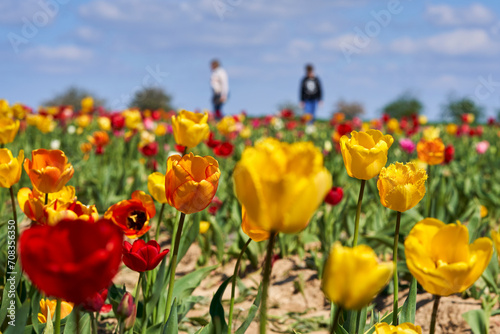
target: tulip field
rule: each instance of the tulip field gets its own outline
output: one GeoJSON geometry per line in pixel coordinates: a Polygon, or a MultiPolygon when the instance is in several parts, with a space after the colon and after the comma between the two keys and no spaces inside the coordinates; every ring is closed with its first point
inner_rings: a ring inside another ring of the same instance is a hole
{"type": "Polygon", "coordinates": [[[429,124],[425,116],[412,115],[399,120],[386,115],[371,120],[349,119],[337,112],[330,120],[315,120],[287,109],[264,117],[251,117],[243,113],[217,119],[208,111],[123,110],[111,112],[94,106],[89,96],[77,111],[68,106],[46,106],[35,111],[24,105],[0,100],[0,277],[0,333],[143,333],[154,334],[197,333],[201,334],[286,333],[386,334],[391,333],[500,333],[500,258],[497,251],[500,246],[500,125],[493,118],[483,125],[466,113],[458,122],[429,124]]]}

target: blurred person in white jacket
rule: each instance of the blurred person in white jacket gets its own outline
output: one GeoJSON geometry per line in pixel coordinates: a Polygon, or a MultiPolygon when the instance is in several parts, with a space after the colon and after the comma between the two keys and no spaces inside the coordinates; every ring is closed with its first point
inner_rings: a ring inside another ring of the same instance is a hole
{"type": "Polygon", "coordinates": [[[222,108],[223,104],[227,101],[229,92],[229,88],[228,77],[226,72],[221,66],[219,60],[212,60],[211,65],[212,73],[210,79],[210,83],[212,90],[213,94],[212,99],[213,107],[216,119],[220,119],[223,117],[222,108]]]}

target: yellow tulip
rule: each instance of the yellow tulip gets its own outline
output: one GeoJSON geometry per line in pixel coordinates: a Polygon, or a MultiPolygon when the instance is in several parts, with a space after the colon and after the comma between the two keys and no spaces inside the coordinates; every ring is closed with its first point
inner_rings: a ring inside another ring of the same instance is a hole
{"type": "Polygon", "coordinates": [[[343,308],[349,310],[357,310],[361,309],[369,303],[382,289],[389,281],[393,272],[394,267],[392,262],[379,262],[375,253],[368,245],[360,245],[353,248],[344,247],[337,241],[333,246],[324,268],[322,282],[322,289],[328,299],[343,308]]]}
{"type": "MultiPolygon", "coordinates": [[[[41,298],[39,303],[40,307],[40,313],[38,313],[38,319],[40,323],[46,323],[48,315],[50,310],[51,319],[54,319],[57,301],[55,300],[45,299],[41,298]]],[[[72,312],[73,308],[73,304],[65,301],[61,301],[61,320],[67,316],[72,312]]]]}
{"type": "Polygon", "coordinates": [[[340,143],[341,151],[346,169],[349,176],[359,179],[368,180],[379,174],[381,169],[386,165],[388,150],[394,141],[392,135],[383,135],[380,131],[371,129],[365,132],[360,132],[352,131],[350,139],[345,135],[340,138],[340,143]]]}
{"type": "Polygon", "coordinates": [[[497,231],[492,230],[491,233],[494,244],[497,251],[497,253],[499,264],[500,262],[500,233],[495,232],[497,231]]]}
{"type": "Polygon", "coordinates": [[[258,242],[269,239],[270,235],[269,231],[266,231],[261,229],[253,222],[249,219],[245,209],[246,208],[242,207],[242,225],[241,225],[243,232],[253,240],[253,241],[258,242]]]}
{"type": "Polygon", "coordinates": [[[405,252],[408,269],[426,291],[434,295],[445,296],[465,291],[479,278],[489,263],[493,253],[492,241],[488,238],[479,238],[469,245],[469,234],[467,228],[459,222],[447,225],[437,219],[427,218],[415,224],[405,242],[405,252]]]}
{"type": "Polygon", "coordinates": [[[403,323],[397,326],[390,325],[386,323],[379,323],[375,325],[375,334],[422,334],[422,330],[421,327],[407,322],[408,323],[403,323]]]}
{"type": "Polygon", "coordinates": [[[92,111],[94,107],[94,101],[92,97],[91,96],[87,96],[81,100],[81,110],[83,113],[87,113],[92,111]]]}
{"type": "Polygon", "coordinates": [[[392,164],[386,168],[382,168],[377,185],[382,205],[390,209],[400,212],[404,212],[412,208],[419,203],[426,193],[425,184],[427,177],[426,171],[417,167],[415,164],[410,162],[406,164],[398,163],[392,164]]]}
{"type": "Polygon", "coordinates": [[[65,219],[76,220],[74,219],[84,220],[90,222],[95,222],[99,220],[99,215],[95,206],[96,205],[91,205],[87,206],[78,201],[74,201],[74,202],[61,205],[47,205],[44,209],[45,222],[49,225],[55,225],[61,220],[65,219]]]}
{"type": "Polygon", "coordinates": [[[321,151],[310,142],[299,142],[292,144],[282,143],[275,139],[269,138],[258,143],[253,147],[248,147],[244,150],[241,160],[237,163],[233,175],[236,196],[248,214],[248,218],[256,224],[258,228],[267,231],[289,233],[297,233],[306,227],[310,218],[321,203],[332,186],[331,175],[323,165],[323,157],[321,151]]]}
{"type": "Polygon", "coordinates": [[[417,145],[418,158],[423,161],[430,165],[435,165],[440,164],[444,161],[445,155],[445,146],[440,138],[434,138],[436,139],[428,140],[422,139],[417,145]]]}
{"type": "Polygon", "coordinates": [[[0,114],[2,115],[6,115],[10,112],[9,103],[6,99],[0,99],[0,114]]]}
{"type": "Polygon", "coordinates": [[[209,229],[211,224],[209,223],[211,222],[205,221],[200,221],[199,233],[201,234],[205,234],[208,230],[209,229]]]}
{"type": "Polygon", "coordinates": [[[143,124],[142,121],[142,117],[140,111],[139,111],[135,109],[129,109],[131,110],[126,110],[122,112],[122,114],[125,118],[125,125],[128,129],[132,130],[136,130],[142,129],[143,124]]]}
{"type": "Polygon", "coordinates": [[[168,158],[167,163],[167,171],[165,177],[165,182],[166,198],[169,205],[186,214],[190,214],[204,210],[211,202],[217,190],[220,174],[219,164],[215,159],[209,156],[203,157],[194,155],[190,153],[182,157],[178,155],[174,155],[168,158]]]}
{"type": "Polygon", "coordinates": [[[423,115],[421,115],[418,117],[418,121],[420,125],[426,125],[428,123],[428,119],[427,116],[423,115]]]}
{"type": "Polygon", "coordinates": [[[399,126],[399,121],[395,118],[391,118],[387,123],[387,128],[389,132],[393,133],[397,133],[401,132],[400,125],[399,126]]]}
{"type": "Polygon", "coordinates": [[[35,124],[39,131],[40,131],[45,134],[51,132],[56,128],[57,124],[53,119],[53,116],[49,115],[45,116],[41,115],[36,115],[38,116],[36,119],[36,124],[35,124]]]}
{"type": "Polygon", "coordinates": [[[22,168],[22,163],[24,159],[24,151],[20,150],[18,157],[14,158],[10,150],[4,148],[0,150],[0,187],[9,188],[18,182],[21,176],[22,168]]]}
{"type": "Polygon", "coordinates": [[[156,136],[162,136],[166,135],[168,131],[166,126],[163,124],[158,124],[155,129],[154,132],[156,136]]]}
{"type": "Polygon", "coordinates": [[[111,129],[111,119],[108,117],[98,117],[97,121],[99,128],[103,131],[110,131],[111,129]]]}
{"type": "MultiPolygon", "coordinates": [[[[47,223],[47,217],[45,209],[45,195],[35,189],[31,190],[30,188],[25,187],[18,190],[17,197],[20,208],[29,219],[35,221],[40,224],[44,224],[47,223]]],[[[75,188],[72,186],[64,186],[61,191],[49,194],[48,203],[47,207],[55,208],[64,206],[72,202],[76,199],[75,194],[75,188]]]]}
{"type": "Polygon", "coordinates": [[[13,142],[18,132],[20,125],[20,124],[19,120],[13,120],[10,118],[5,117],[1,117],[0,120],[0,144],[7,144],[13,142]]]}
{"type": "Polygon", "coordinates": [[[91,116],[90,116],[86,114],[82,114],[76,118],[76,123],[78,127],[84,128],[88,127],[91,123],[92,119],[91,116]]]}
{"type": "Polygon", "coordinates": [[[177,116],[172,116],[172,128],[175,140],[178,145],[185,146],[189,148],[195,147],[202,141],[207,139],[210,131],[207,123],[208,119],[208,113],[200,114],[202,113],[195,113],[185,110],[181,110],[177,116]]]}
{"type": "Polygon", "coordinates": [[[458,130],[458,126],[455,124],[451,123],[446,126],[446,132],[451,135],[455,135],[456,134],[458,130]]]}
{"type": "Polygon", "coordinates": [[[423,138],[426,140],[433,140],[437,138],[439,138],[440,133],[440,129],[436,127],[432,126],[428,126],[430,127],[426,127],[423,131],[423,138]]]}
{"type": "Polygon", "coordinates": [[[236,120],[231,116],[226,116],[222,118],[222,119],[217,125],[217,130],[223,135],[227,136],[236,131],[237,131],[236,124],[236,120]]]}
{"type": "Polygon", "coordinates": [[[163,204],[168,202],[166,198],[165,189],[165,175],[159,172],[154,172],[148,176],[148,190],[152,197],[158,202],[163,204]]]}
{"type": "Polygon", "coordinates": [[[483,206],[485,205],[480,205],[480,217],[483,218],[487,216],[488,215],[488,211],[487,207],[483,206]]]}

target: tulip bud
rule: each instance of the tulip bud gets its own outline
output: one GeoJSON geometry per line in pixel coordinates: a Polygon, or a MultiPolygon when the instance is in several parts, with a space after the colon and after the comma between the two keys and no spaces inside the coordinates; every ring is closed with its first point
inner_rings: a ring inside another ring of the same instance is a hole
{"type": "Polygon", "coordinates": [[[116,317],[121,320],[125,319],[129,317],[134,313],[135,305],[133,297],[129,292],[126,292],[123,296],[116,310],[116,317]]]}

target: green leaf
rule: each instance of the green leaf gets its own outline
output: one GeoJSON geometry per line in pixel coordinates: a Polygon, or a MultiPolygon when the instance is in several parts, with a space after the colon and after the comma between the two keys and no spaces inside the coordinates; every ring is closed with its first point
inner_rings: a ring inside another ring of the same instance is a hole
{"type": "MultiPolygon", "coordinates": [[[[202,268],[188,274],[176,280],[173,292],[173,297],[180,301],[181,301],[191,295],[195,288],[199,286],[200,282],[213,270],[219,265],[215,265],[208,267],[202,268]]],[[[169,292],[166,289],[164,292],[166,294],[169,292]]]]}
{"type": "Polygon", "coordinates": [[[254,319],[259,308],[260,303],[262,294],[262,288],[263,287],[259,286],[259,290],[255,300],[251,307],[250,308],[247,317],[242,324],[236,331],[235,334],[244,334],[254,319]]]}
{"type": "MultiPolygon", "coordinates": [[[[166,271],[166,263],[168,256],[165,256],[162,261],[156,276],[158,278],[154,280],[154,282],[152,290],[152,294],[148,301],[148,306],[146,310],[146,320],[151,315],[155,307],[151,306],[156,306],[160,297],[165,290],[168,283],[168,278],[165,273],[166,271]]],[[[157,320],[163,321],[164,312],[160,312],[162,313],[157,313],[160,318],[157,320]]]]}
{"type": "Polygon", "coordinates": [[[409,322],[413,324],[415,323],[416,303],[417,291],[417,281],[413,276],[410,288],[409,293],[403,305],[402,310],[400,314],[400,323],[409,322]]]}
{"type": "Polygon", "coordinates": [[[211,302],[210,307],[211,322],[214,324],[215,328],[220,329],[222,332],[226,333],[228,329],[225,317],[224,309],[221,302],[222,301],[222,297],[228,284],[231,282],[232,276],[230,276],[223,282],[214,295],[211,302]]]}
{"type": "Polygon", "coordinates": [[[27,320],[29,316],[30,307],[31,301],[30,299],[26,299],[26,300],[21,307],[20,309],[16,307],[15,320],[15,326],[9,326],[5,332],[5,334],[19,334],[24,332],[24,328],[26,325],[27,320]]]}
{"type": "Polygon", "coordinates": [[[40,291],[36,290],[32,298],[31,305],[32,314],[31,316],[31,320],[33,327],[34,330],[37,334],[42,332],[41,328],[43,327],[43,324],[40,324],[38,320],[38,314],[40,310],[40,302],[41,296],[40,291]]]}
{"type": "Polygon", "coordinates": [[[483,334],[488,333],[488,320],[484,310],[480,309],[482,310],[472,310],[462,314],[462,316],[469,325],[471,329],[474,334],[483,334]]]}
{"type": "Polygon", "coordinates": [[[12,299],[9,295],[9,291],[15,290],[19,284],[22,272],[20,268],[20,261],[18,260],[15,266],[14,272],[18,273],[12,275],[9,279],[9,280],[4,288],[2,298],[2,302],[0,308],[0,325],[3,324],[8,312],[8,308],[12,299]],[[14,289],[11,288],[11,281],[14,285],[14,289]]]}
{"type": "MultiPolygon", "coordinates": [[[[76,315],[75,309],[73,309],[73,310],[67,318],[65,327],[64,328],[64,334],[72,334],[77,332],[76,315]]],[[[91,331],[91,323],[90,316],[87,312],[82,316],[83,312],[80,312],[80,318],[79,325],[80,333],[90,333],[91,331]]]]}
{"type": "Polygon", "coordinates": [[[177,310],[176,303],[177,299],[174,299],[173,303],[174,307],[172,307],[168,321],[166,322],[162,333],[165,334],[177,334],[178,332],[178,325],[177,310]]]}
{"type": "Polygon", "coordinates": [[[189,219],[190,223],[184,227],[180,242],[178,253],[177,262],[178,263],[180,262],[187,252],[189,248],[195,241],[199,233],[200,214],[196,213],[195,214],[189,215],[189,219]]]}

